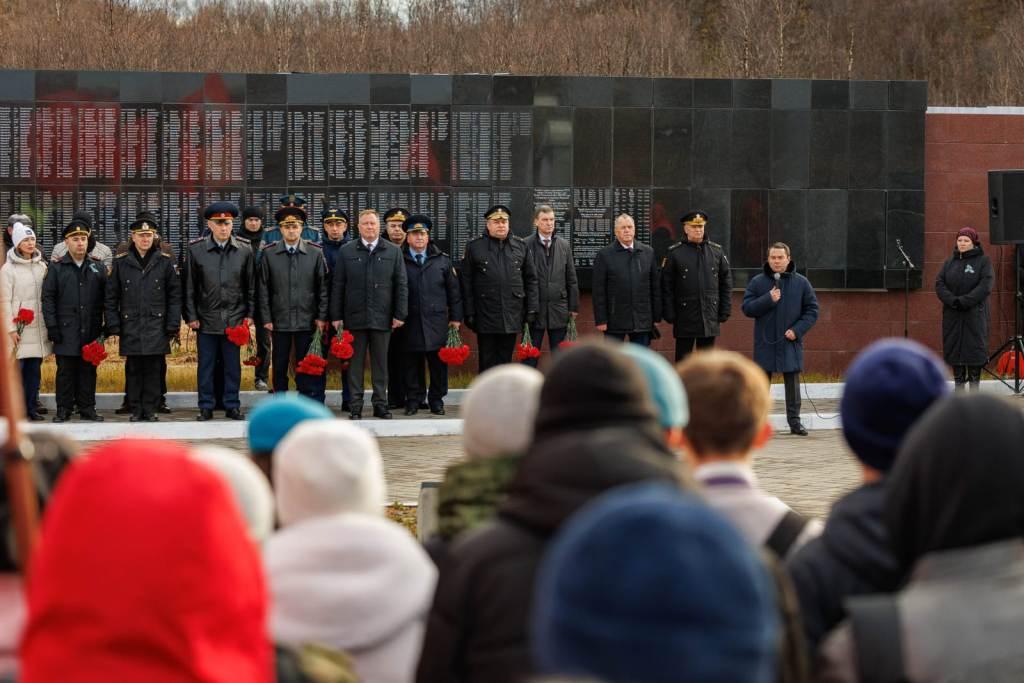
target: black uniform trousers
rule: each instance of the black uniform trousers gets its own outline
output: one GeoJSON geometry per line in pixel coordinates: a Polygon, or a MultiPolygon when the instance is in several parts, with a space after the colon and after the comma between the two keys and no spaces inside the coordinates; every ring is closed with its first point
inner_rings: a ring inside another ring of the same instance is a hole
{"type": "MultiPolygon", "coordinates": [[[[800,423],[800,418],[801,402],[799,372],[784,372],[783,375],[785,390],[785,398],[787,422],[791,427],[800,423]]],[[[772,378],[772,372],[766,372],[770,384],[772,378]]]]}
{"type": "Polygon", "coordinates": [[[387,410],[388,366],[387,360],[391,331],[371,330],[349,330],[353,337],[353,356],[350,361],[349,374],[350,406],[351,412],[361,412],[364,399],[364,371],[367,351],[369,351],[372,388],[372,404],[375,410],[387,410]]]}
{"type": "Polygon", "coordinates": [[[57,368],[56,375],[56,398],[58,411],[67,414],[71,414],[76,406],[80,412],[95,411],[96,366],[79,356],[56,355],[57,368]]]}
{"type": "MultiPolygon", "coordinates": [[[[555,329],[545,329],[536,324],[530,324],[529,328],[532,344],[539,349],[542,345],[544,336],[546,331],[548,338],[549,350],[552,356],[559,352],[558,345],[565,339],[567,332],[567,327],[555,329]]],[[[535,358],[531,358],[522,360],[522,364],[537,368],[539,359],[535,358]]]]}
{"type": "Polygon", "coordinates": [[[405,362],[407,356],[404,350],[406,333],[403,328],[393,329],[388,351],[388,404],[390,408],[405,408],[407,399],[406,374],[405,362]]]}
{"type": "Polygon", "coordinates": [[[492,367],[511,362],[515,348],[517,333],[505,334],[478,333],[478,367],[480,373],[492,367]]]}
{"type": "Polygon", "coordinates": [[[268,330],[261,325],[257,325],[255,334],[256,348],[256,355],[260,362],[254,369],[254,374],[255,380],[267,381],[269,374],[269,364],[271,349],[271,342],[272,332],[268,330]]]}
{"type": "Polygon", "coordinates": [[[125,367],[126,389],[126,403],[131,407],[133,414],[149,416],[155,414],[160,401],[161,375],[161,368],[165,367],[165,355],[128,355],[126,359],[125,367]]]}
{"type": "MultiPolygon", "coordinates": [[[[281,332],[275,330],[271,334],[272,363],[273,367],[273,389],[275,393],[283,393],[289,391],[289,376],[290,360],[293,350],[297,366],[298,362],[307,354],[313,335],[313,331],[281,332]]],[[[296,389],[300,394],[316,400],[320,400],[319,393],[321,376],[314,376],[296,372],[295,377],[296,389]]]]}
{"type": "Polygon", "coordinates": [[[675,345],[675,361],[678,362],[684,359],[695,350],[702,350],[712,348],[715,342],[715,336],[707,337],[677,337],[675,345]]]}
{"type": "Polygon", "coordinates": [[[431,409],[443,407],[443,399],[448,391],[448,366],[438,357],[438,350],[423,352],[405,352],[405,375],[406,403],[404,407],[411,408],[417,408],[426,400],[431,409]],[[429,373],[430,382],[428,391],[426,383],[425,363],[429,373]]]}

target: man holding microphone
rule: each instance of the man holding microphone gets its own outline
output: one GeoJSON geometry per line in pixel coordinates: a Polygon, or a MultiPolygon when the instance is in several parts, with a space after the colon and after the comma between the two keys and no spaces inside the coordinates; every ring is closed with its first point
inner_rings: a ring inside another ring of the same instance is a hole
{"type": "Polygon", "coordinates": [[[745,291],[742,307],[744,315],[755,319],[753,360],[766,372],[770,383],[773,372],[782,372],[785,384],[786,412],[791,434],[806,436],[807,432],[800,420],[800,397],[799,374],[802,369],[803,353],[803,338],[818,319],[818,305],[813,288],[805,277],[795,272],[789,246],[777,241],[769,247],[762,273],[751,279],[745,291]]]}

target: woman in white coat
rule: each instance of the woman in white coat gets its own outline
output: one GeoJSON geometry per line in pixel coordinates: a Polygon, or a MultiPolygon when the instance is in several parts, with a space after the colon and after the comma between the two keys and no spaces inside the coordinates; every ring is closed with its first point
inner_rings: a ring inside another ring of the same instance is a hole
{"type": "Polygon", "coordinates": [[[8,251],[6,262],[0,270],[0,300],[12,319],[23,309],[31,310],[34,319],[19,334],[14,323],[10,324],[10,333],[16,348],[16,357],[19,363],[23,384],[27,418],[33,421],[40,421],[44,419],[37,411],[42,360],[50,354],[52,349],[42,318],[42,304],[41,300],[42,284],[47,268],[41,252],[37,249],[35,232],[31,228],[21,223],[15,223],[12,232],[13,247],[8,251]]]}

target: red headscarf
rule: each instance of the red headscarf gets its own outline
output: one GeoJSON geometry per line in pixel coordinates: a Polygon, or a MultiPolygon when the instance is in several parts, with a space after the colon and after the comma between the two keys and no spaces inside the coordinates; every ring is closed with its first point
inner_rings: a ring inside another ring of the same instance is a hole
{"type": "Polygon", "coordinates": [[[22,668],[19,682],[145,681],[149,683],[272,681],[272,649],[266,634],[267,599],[261,562],[225,484],[209,469],[189,457],[184,446],[152,440],[121,440],[84,454],[63,476],[45,516],[40,545],[28,578],[28,622],[21,648],[22,668]]]}

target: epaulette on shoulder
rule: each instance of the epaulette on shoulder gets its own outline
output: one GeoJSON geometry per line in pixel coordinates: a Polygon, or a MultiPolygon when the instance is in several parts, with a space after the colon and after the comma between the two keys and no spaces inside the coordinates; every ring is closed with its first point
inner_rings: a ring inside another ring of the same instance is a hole
{"type": "Polygon", "coordinates": [[[172,258],[173,260],[173,256],[170,254],[161,250],[158,250],[158,254],[159,254],[167,258],[172,258]]]}
{"type": "Polygon", "coordinates": [[[102,258],[91,254],[88,254],[88,258],[89,258],[94,261],[98,262],[102,262],[103,260],[102,258]]]}
{"type": "Polygon", "coordinates": [[[307,241],[307,245],[310,246],[317,248],[322,250],[323,247],[322,247],[321,243],[312,241],[307,241]]]}
{"type": "Polygon", "coordinates": [[[670,251],[679,247],[682,243],[683,242],[678,242],[671,244],[668,248],[669,252],[670,251]]]}
{"type": "Polygon", "coordinates": [[[114,258],[117,259],[123,258],[127,256],[129,252],[123,252],[115,255],[114,258]]]}
{"type": "Polygon", "coordinates": [[[709,247],[710,246],[715,247],[721,249],[722,245],[718,243],[716,243],[710,240],[708,240],[709,247]]]}
{"type": "Polygon", "coordinates": [[[277,244],[277,240],[273,242],[268,242],[263,244],[261,248],[261,251],[265,250],[277,244]]]}
{"type": "Polygon", "coordinates": [[[205,236],[202,236],[197,238],[190,241],[188,245],[192,245],[197,244],[205,240],[205,236]]]}

